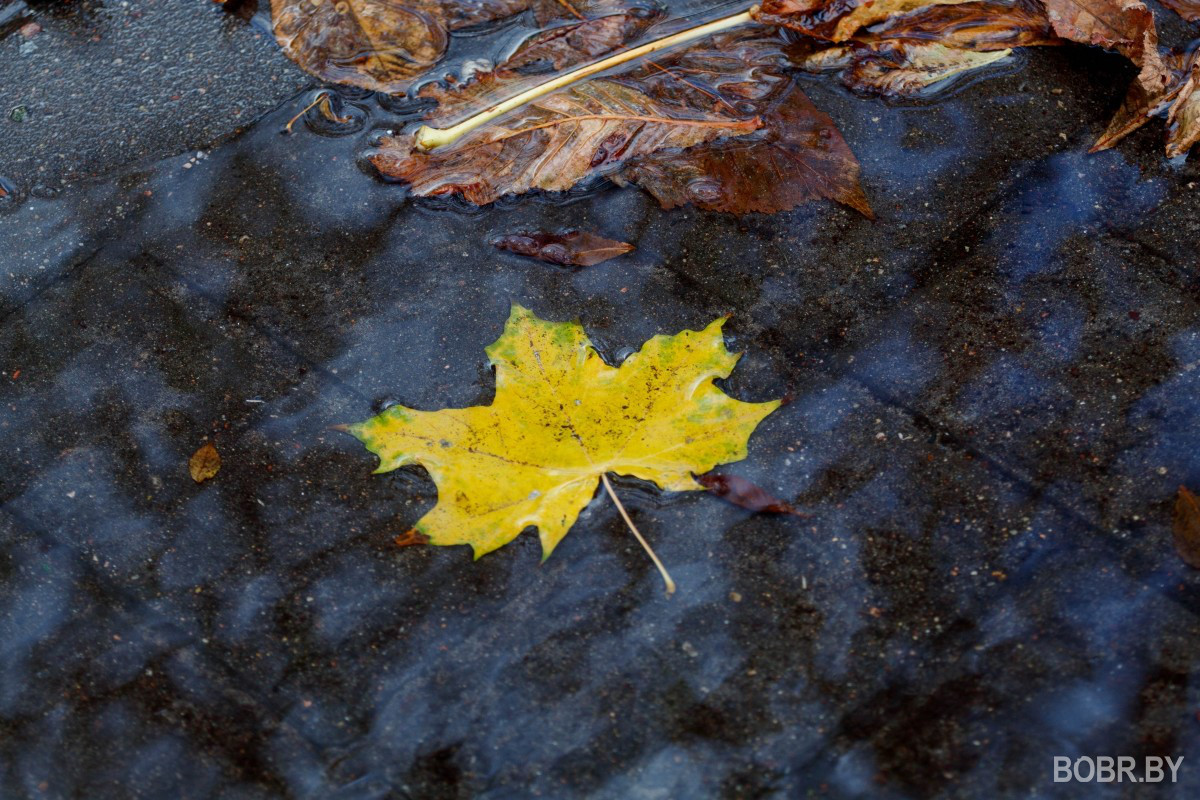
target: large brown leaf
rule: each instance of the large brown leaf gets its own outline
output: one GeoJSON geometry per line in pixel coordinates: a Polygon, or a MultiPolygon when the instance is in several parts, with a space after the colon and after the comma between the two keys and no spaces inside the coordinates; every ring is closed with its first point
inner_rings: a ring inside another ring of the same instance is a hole
{"type": "Polygon", "coordinates": [[[764,116],[764,127],[760,133],[738,139],[697,146],[684,151],[658,152],[634,160],[614,178],[619,183],[627,181],[641,186],[655,196],[665,209],[692,203],[703,209],[742,214],[752,212],[772,213],[787,210],[812,199],[825,198],[844,204],[873,219],[873,213],[859,182],[859,164],[830,117],[817,109],[797,87],[792,86],[764,116]]]}
{"type": "Polygon", "coordinates": [[[580,83],[539,98],[447,146],[426,153],[419,150],[411,133],[385,139],[370,160],[383,174],[409,183],[415,196],[458,194],[476,205],[488,204],[509,193],[519,194],[535,189],[562,191],[585,179],[615,172],[627,159],[668,147],[687,147],[717,138],[739,136],[758,130],[762,124],[759,118],[666,103],[637,81],[602,78],[580,83]]]}
{"type": "Polygon", "coordinates": [[[469,81],[461,83],[428,83],[420,89],[419,96],[437,100],[438,106],[425,117],[430,125],[448,125],[479,112],[501,99],[512,96],[547,80],[546,72],[565,70],[597,59],[635,39],[660,16],[656,11],[637,8],[602,17],[559,26],[536,34],[522,43],[507,60],[491,71],[473,76],[469,81]]]}
{"type": "Polygon", "coordinates": [[[666,209],[692,203],[700,208],[741,214],[751,212],[772,213],[787,210],[812,199],[824,198],[845,204],[873,219],[873,213],[859,183],[859,164],[830,117],[818,110],[783,72],[797,61],[797,51],[777,36],[752,29],[723,34],[641,70],[647,79],[656,68],[663,91],[687,98],[707,95],[713,107],[735,107],[761,115],[763,129],[749,136],[703,144],[681,151],[662,151],[632,159],[622,171],[613,176],[615,183],[635,183],[653,194],[666,209]]]}
{"type": "Polygon", "coordinates": [[[409,182],[415,195],[458,194],[477,205],[491,202],[503,195],[536,189],[563,190],[589,177],[608,176],[617,182],[642,184],[668,208],[690,202],[704,208],[735,212],[786,210],[817,196],[838,200],[870,216],[870,208],[858,184],[858,164],[830,118],[815,109],[782,70],[792,64],[791,46],[776,34],[752,29],[719,35],[656,62],[636,64],[620,75],[589,80],[540,98],[454,143],[427,153],[416,151],[412,135],[389,138],[371,160],[384,174],[409,182]]]}
{"type": "Polygon", "coordinates": [[[302,68],[322,79],[389,93],[401,93],[442,58],[448,46],[450,31],[512,16],[529,7],[529,0],[332,0],[270,0],[275,37],[286,54],[302,68]]]}
{"type": "Polygon", "coordinates": [[[929,6],[961,3],[967,0],[765,0],[752,13],[759,22],[794,30],[809,36],[836,42],[847,41],[860,29],[885,20],[893,16],[929,6]]]}

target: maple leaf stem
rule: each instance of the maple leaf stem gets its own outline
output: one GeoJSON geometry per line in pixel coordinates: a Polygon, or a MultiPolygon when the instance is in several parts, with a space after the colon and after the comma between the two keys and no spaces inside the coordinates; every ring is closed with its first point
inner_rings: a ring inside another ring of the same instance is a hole
{"type": "Polygon", "coordinates": [[[741,12],[649,42],[563,74],[502,101],[479,113],[451,127],[440,129],[422,125],[415,131],[414,140],[417,149],[426,151],[452,143],[466,134],[502,115],[544,95],[587,77],[651,53],[711,35],[753,21],[751,9],[741,12]]]}
{"type": "Polygon", "coordinates": [[[607,492],[617,507],[620,514],[631,531],[645,550],[659,571],[666,585],[666,591],[668,595],[673,594],[676,589],[675,583],[658,557],[647,541],[638,530],[614,490],[606,474],[602,473],[601,479],[607,492]]]}

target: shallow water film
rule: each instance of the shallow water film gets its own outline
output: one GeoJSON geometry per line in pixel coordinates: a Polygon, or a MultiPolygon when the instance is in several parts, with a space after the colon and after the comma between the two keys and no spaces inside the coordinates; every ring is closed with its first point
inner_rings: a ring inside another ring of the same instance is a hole
{"type": "MultiPolygon", "coordinates": [[[[645,191],[603,183],[476,208],[457,200],[413,199],[364,160],[380,137],[416,119],[419,103],[317,83],[278,52],[262,12],[229,13],[210,3],[0,3],[0,757],[0,798],[401,798],[1196,797],[1200,789],[1200,573],[1180,559],[1171,536],[1178,487],[1200,487],[1200,158],[1164,160],[1161,123],[1148,125],[1108,152],[1088,155],[1135,72],[1123,58],[1085,47],[1038,48],[918,102],[863,98],[821,74],[798,78],[856,154],[876,220],[825,200],[772,216],[662,209],[645,191]],[[704,492],[671,492],[616,475],[615,490],[680,587],[672,597],[602,489],[546,562],[532,532],[475,562],[468,547],[397,547],[394,541],[437,503],[437,488],[419,466],[372,476],[378,460],[333,424],[361,421],[395,404],[430,410],[491,403],[496,383],[485,353],[516,303],[551,321],[579,320],[604,359],[616,365],[654,335],[702,328],[724,314],[727,347],[744,355],[722,389],[748,403],[788,398],[750,437],[748,458],[727,467],[808,515],[753,513],[704,492]],[[635,251],[590,267],[566,268],[495,249],[495,236],[573,228],[635,245],[635,251]],[[1090,757],[1184,759],[1162,783],[1055,781],[1055,758],[1090,757]],[[189,476],[189,459],[207,442],[220,452],[220,471],[201,483],[189,476]],[[326,91],[333,115],[316,106],[284,127],[326,91]]],[[[468,58],[518,29],[504,26],[455,40],[468,58]]]]}

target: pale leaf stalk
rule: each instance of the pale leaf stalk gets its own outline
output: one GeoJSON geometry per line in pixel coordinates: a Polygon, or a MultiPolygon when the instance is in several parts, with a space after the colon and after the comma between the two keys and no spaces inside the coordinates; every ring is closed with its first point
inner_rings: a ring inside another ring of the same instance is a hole
{"type": "Polygon", "coordinates": [[[451,144],[463,136],[501,116],[538,98],[590,76],[652,53],[709,36],[752,21],[752,10],[747,10],[629,49],[563,74],[502,101],[491,107],[448,128],[440,129],[422,125],[414,133],[415,148],[426,151],[451,144]]]}
{"type": "Polygon", "coordinates": [[[601,479],[607,492],[615,504],[624,521],[647,553],[659,571],[665,583],[667,595],[673,594],[676,589],[676,585],[663,564],[647,541],[638,530],[615,492],[606,474],[601,473],[601,479]]]}

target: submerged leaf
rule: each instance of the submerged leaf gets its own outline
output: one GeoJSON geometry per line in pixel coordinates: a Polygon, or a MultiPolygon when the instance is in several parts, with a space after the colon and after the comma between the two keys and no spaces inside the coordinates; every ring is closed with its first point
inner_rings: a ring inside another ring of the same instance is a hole
{"type": "Polygon", "coordinates": [[[560,233],[545,233],[541,232],[510,234],[498,237],[491,242],[495,247],[550,263],[566,266],[593,266],[634,250],[632,245],[587,232],[571,230],[560,233]]]}
{"type": "Polygon", "coordinates": [[[449,44],[449,32],[512,16],[528,8],[528,0],[338,0],[270,0],[275,36],[286,55],[307,71],[324,80],[390,93],[401,93],[442,58],[449,44]]]}
{"type": "Polygon", "coordinates": [[[805,516],[790,504],[777,498],[749,480],[735,475],[713,472],[695,476],[698,482],[715,495],[733,504],[754,512],[777,513],[805,516]]]}
{"type": "Polygon", "coordinates": [[[1175,546],[1181,558],[1191,566],[1200,568],[1200,499],[1186,488],[1179,486],[1175,507],[1173,530],[1175,546]]]}
{"type": "Polygon", "coordinates": [[[865,43],[899,40],[934,43],[949,47],[982,52],[1026,46],[1058,45],[1064,41],[1055,35],[1043,6],[1035,0],[1019,0],[1013,3],[999,2],[968,2],[960,4],[928,6],[907,14],[895,16],[854,36],[854,41],[865,43]]]}
{"type": "Polygon", "coordinates": [[[416,463],[425,466],[438,488],[438,503],[412,529],[435,545],[470,544],[477,558],[508,543],[527,527],[537,527],[545,557],[550,554],[594,495],[602,475],[611,472],[649,480],[666,490],[689,491],[704,488],[691,476],[745,457],[748,438],[761,420],[779,406],[779,402],[747,403],[731,398],[713,383],[729,376],[738,359],[725,348],[720,318],[703,330],[653,337],[617,367],[606,365],[578,323],[549,323],[514,305],[502,336],[486,350],[496,373],[496,392],[492,405],[429,412],[396,406],[364,422],[345,428],[381,459],[377,473],[416,463]]]}
{"type": "Polygon", "coordinates": [[[856,48],[842,77],[844,83],[854,90],[871,92],[885,96],[912,96],[933,85],[967,71],[991,64],[1010,55],[1012,50],[977,52],[949,47],[935,43],[902,42],[882,42],[877,46],[856,48]]]}
{"type": "Polygon", "coordinates": [[[1185,19],[1192,22],[1200,21],[1200,0],[1158,0],[1164,5],[1185,19]]]}
{"type": "Polygon", "coordinates": [[[765,0],[752,12],[758,21],[790,29],[812,37],[837,42],[847,41],[860,29],[898,15],[928,6],[957,4],[967,0],[765,0]]]}
{"type": "Polygon", "coordinates": [[[875,217],[859,183],[859,164],[830,118],[814,106],[797,87],[792,86],[776,105],[765,112],[763,134],[741,139],[698,146],[679,152],[661,152],[633,160],[615,179],[635,183],[653,194],[666,209],[691,203],[703,209],[742,214],[752,212],[773,213],[790,209],[810,199],[827,198],[853,208],[869,218],[875,217]]]}
{"type": "Polygon", "coordinates": [[[201,483],[216,476],[221,466],[221,458],[213,443],[206,443],[196,450],[189,460],[189,474],[196,483],[201,483]]]}
{"type": "Polygon", "coordinates": [[[658,18],[656,14],[642,9],[633,9],[602,17],[560,26],[537,34],[524,41],[510,57],[492,71],[475,75],[467,82],[442,84],[430,83],[420,88],[419,96],[437,101],[438,106],[425,116],[425,121],[432,125],[448,125],[486,109],[500,99],[514,95],[547,80],[546,71],[559,71],[575,67],[605,55],[638,37],[658,18]]]}

